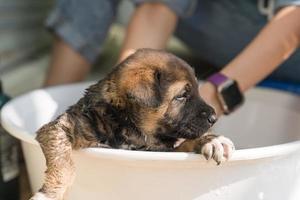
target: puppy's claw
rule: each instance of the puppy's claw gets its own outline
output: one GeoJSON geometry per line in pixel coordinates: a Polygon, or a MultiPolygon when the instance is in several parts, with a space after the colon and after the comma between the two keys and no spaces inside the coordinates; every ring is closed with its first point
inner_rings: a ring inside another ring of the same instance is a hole
{"type": "Polygon", "coordinates": [[[214,149],[213,161],[214,159],[218,165],[223,161],[224,161],[224,150],[223,146],[220,141],[216,138],[212,140],[213,145],[214,149]]]}
{"type": "Polygon", "coordinates": [[[204,157],[207,159],[205,160],[210,160],[212,158],[213,154],[213,146],[209,143],[205,144],[201,149],[201,154],[205,156],[204,157]]]}

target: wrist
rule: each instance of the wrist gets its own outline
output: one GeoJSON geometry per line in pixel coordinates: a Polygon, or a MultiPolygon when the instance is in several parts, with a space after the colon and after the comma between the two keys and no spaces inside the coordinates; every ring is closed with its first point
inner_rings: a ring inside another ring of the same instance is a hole
{"type": "Polygon", "coordinates": [[[241,91],[237,81],[233,79],[231,79],[227,76],[221,73],[215,73],[208,77],[207,81],[213,85],[216,90],[217,96],[216,94],[218,101],[219,99],[219,105],[221,105],[221,109],[223,113],[227,115],[231,113],[244,103],[244,97],[241,91]]]}

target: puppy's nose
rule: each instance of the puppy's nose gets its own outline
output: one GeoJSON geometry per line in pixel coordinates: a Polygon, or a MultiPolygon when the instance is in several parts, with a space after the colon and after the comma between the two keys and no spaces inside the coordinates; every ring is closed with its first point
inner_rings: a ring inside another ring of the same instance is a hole
{"type": "Polygon", "coordinates": [[[214,113],[212,116],[211,114],[208,118],[208,122],[211,124],[213,124],[217,121],[217,117],[214,113]]]}

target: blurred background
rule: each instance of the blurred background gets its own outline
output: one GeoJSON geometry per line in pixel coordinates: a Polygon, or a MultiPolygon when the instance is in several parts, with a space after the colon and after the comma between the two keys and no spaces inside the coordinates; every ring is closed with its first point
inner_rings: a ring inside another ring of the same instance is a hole
{"type": "MultiPolygon", "coordinates": [[[[44,24],[47,16],[53,5],[54,1],[48,0],[39,1],[37,0],[0,0],[0,78],[3,83],[3,87],[5,92],[12,97],[19,95],[33,89],[40,88],[44,79],[47,69],[51,47],[51,36],[45,28],[44,24]]],[[[106,40],[104,49],[93,69],[89,76],[88,80],[97,80],[115,64],[118,56],[124,33],[124,27],[127,23],[133,10],[132,2],[126,1],[122,1],[119,6],[117,17],[115,23],[110,29],[109,36],[106,40]]],[[[188,48],[179,41],[172,37],[168,45],[168,50],[174,53],[178,54],[195,63],[200,62],[194,58],[188,48]]]]}
{"type": "Polygon", "coordinates": [[[0,78],[3,82],[4,90],[9,94],[13,96],[17,95],[30,89],[38,87],[43,77],[43,67],[44,69],[47,61],[47,53],[49,52],[50,38],[43,25],[46,17],[52,5],[53,1],[47,0],[42,1],[32,0],[12,0],[8,1],[2,0],[0,2],[0,78]],[[38,79],[33,79],[34,77],[38,79]]]}

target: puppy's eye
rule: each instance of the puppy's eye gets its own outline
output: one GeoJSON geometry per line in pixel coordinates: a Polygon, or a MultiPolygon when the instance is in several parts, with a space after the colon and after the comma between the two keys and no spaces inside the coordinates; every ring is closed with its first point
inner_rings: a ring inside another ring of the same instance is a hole
{"type": "Polygon", "coordinates": [[[182,96],[174,98],[177,100],[175,101],[180,101],[180,102],[185,100],[187,98],[185,97],[182,96]]]}
{"type": "Polygon", "coordinates": [[[179,102],[186,100],[187,96],[188,96],[187,92],[182,93],[184,94],[179,95],[174,98],[176,101],[181,101],[179,102]]]}

